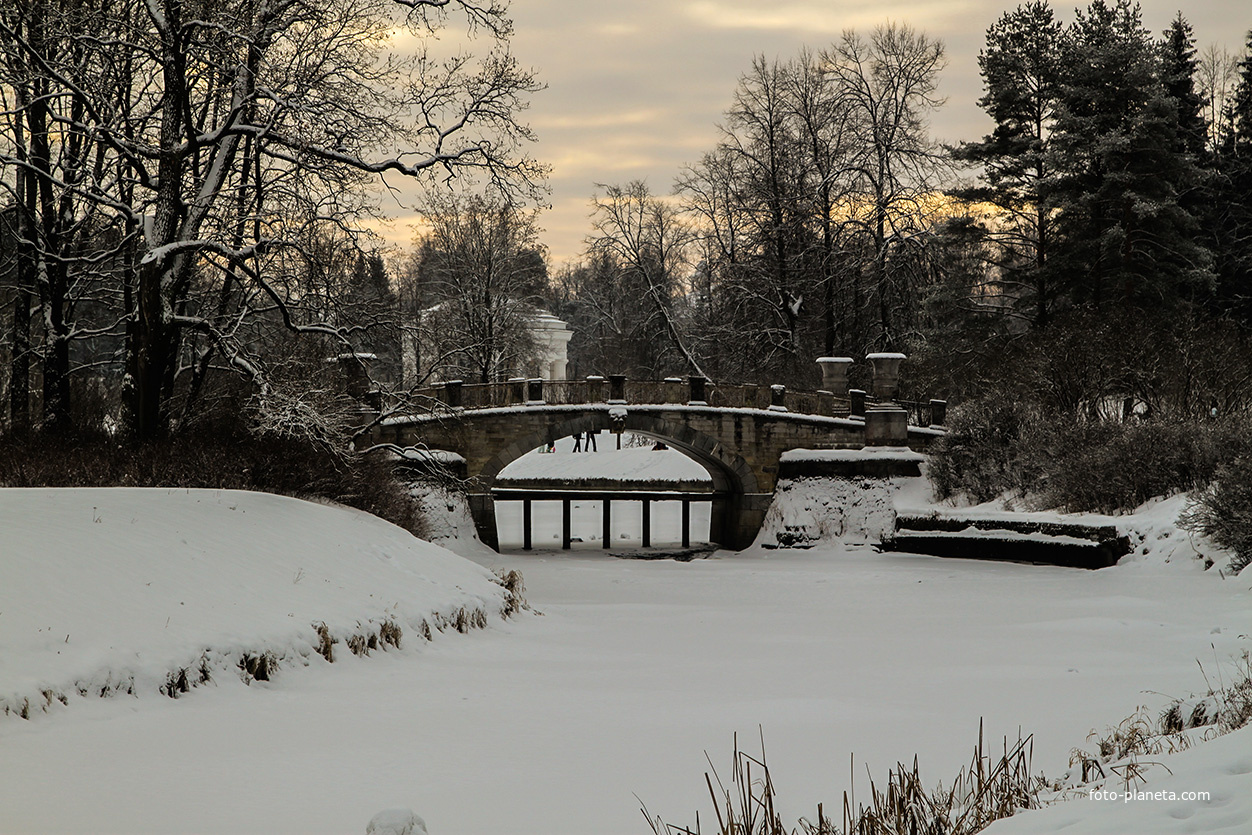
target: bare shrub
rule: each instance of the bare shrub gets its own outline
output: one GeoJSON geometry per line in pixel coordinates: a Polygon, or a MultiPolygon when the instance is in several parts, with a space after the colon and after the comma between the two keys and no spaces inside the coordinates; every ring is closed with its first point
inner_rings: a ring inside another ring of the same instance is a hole
{"type": "Polygon", "coordinates": [[[1225,465],[1218,467],[1213,480],[1195,495],[1187,510],[1180,518],[1180,526],[1188,530],[1205,535],[1217,545],[1232,552],[1231,570],[1240,574],[1252,561],[1252,455],[1244,455],[1225,465]]]}
{"type": "Polygon", "coordinates": [[[1034,410],[1013,399],[988,398],[969,402],[953,410],[949,419],[949,431],[930,448],[931,460],[928,472],[939,499],[964,495],[979,503],[991,500],[1005,493],[1019,494],[1038,481],[1032,460],[1023,454],[1031,440],[1031,435],[1039,431],[1042,422],[1034,410]]]}
{"type": "MultiPolygon", "coordinates": [[[[1249,447],[1245,423],[1238,419],[1130,422],[1049,417],[1018,403],[977,401],[955,411],[950,433],[934,445],[929,473],[940,498],[963,494],[981,503],[1005,494],[1029,496],[1041,507],[1112,513],[1133,508],[1154,497],[1194,489],[1211,481],[1231,455],[1249,447]]],[[[1246,477],[1229,476],[1222,500],[1247,502],[1247,520],[1252,520],[1251,462],[1238,471],[1246,477]]],[[[1247,522],[1248,551],[1252,552],[1252,521],[1247,522]]]]}
{"type": "Polygon", "coordinates": [[[286,438],[249,432],[245,426],[230,423],[198,426],[196,431],[131,446],[103,433],[86,433],[67,439],[38,435],[28,439],[0,435],[0,487],[104,487],[108,486],[237,489],[275,493],[302,498],[320,498],[358,508],[414,532],[420,530],[417,508],[383,456],[373,455],[346,458],[317,445],[286,438]]]}

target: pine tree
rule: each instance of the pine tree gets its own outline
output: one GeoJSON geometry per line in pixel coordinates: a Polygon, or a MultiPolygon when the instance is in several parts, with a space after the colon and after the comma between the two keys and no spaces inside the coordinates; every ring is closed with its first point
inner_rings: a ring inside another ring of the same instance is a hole
{"type": "Polygon", "coordinates": [[[1051,308],[1051,292],[1045,269],[1051,243],[1050,211],[1040,198],[1040,186],[1050,172],[1047,151],[1060,85],[1060,52],[1063,30],[1046,1],[1036,0],[1004,14],[986,33],[986,47],[978,57],[986,92],[978,103],[996,123],[995,130],[978,143],[965,143],[954,152],[957,159],[983,166],[982,185],[957,192],[957,196],[970,201],[990,203],[998,209],[987,231],[1000,253],[997,262],[1006,283],[1032,311],[1031,318],[1036,325],[1045,325],[1051,308]]]}

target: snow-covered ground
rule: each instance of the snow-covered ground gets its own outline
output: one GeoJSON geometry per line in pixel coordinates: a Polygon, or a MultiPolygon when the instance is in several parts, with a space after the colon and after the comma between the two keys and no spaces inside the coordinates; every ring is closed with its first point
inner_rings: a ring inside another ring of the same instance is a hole
{"type": "Polygon", "coordinates": [[[393,643],[420,642],[419,634],[449,624],[461,610],[499,616],[505,592],[485,570],[358,510],[318,505],[280,496],[235,491],[135,489],[0,489],[0,521],[3,579],[0,589],[0,714],[60,711],[64,701],[102,693],[156,693],[174,683],[175,694],[208,678],[241,677],[240,662],[263,663],[262,679],[285,668],[324,661],[316,649],[329,637],[331,657],[351,654],[346,642],[357,636],[380,652],[393,643]]]}
{"type": "MultiPolygon", "coordinates": [[[[673,824],[711,815],[704,788],[705,751],[725,773],[734,733],[749,751],[762,732],[787,820],[810,814],[819,800],[836,809],[855,753],[860,782],[918,754],[926,781],[948,780],[968,760],[981,718],[989,738],[1034,732],[1035,770],[1058,776],[1091,730],[1115,724],[1141,704],[1153,709],[1206,687],[1198,660],[1211,675],[1252,643],[1252,577],[1222,578],[1162,539],[1144,539],[1134,557],[1100,572],[886,554],[829,542],[805,551],[755,550],[686,563],[616,559],[595,551],[475,554],[482,567],[521,569],[537,613],[490,621],[487,629],[404,644],[404,649],[294,667],[264,683],[223,675],[176,700],[147,690],[110,699],[77,698],[29,721],[0,716],[0,833],[360,833],[379,810],[407,806],[422,815],[431,833],[646,833],[636,796],[673,824]]],[[[110,564],[127,558],[103,545],[147,512],[152,532],[126,547],[160,556],[188,548],[182,567],[243,564],[226,584],[240,602],[233,640],[253,644],[276,611],[285,620],[305,584],[318,579],[331,598],[299,609],[297,620],[369,617],[372,590],[356,566],[385,560],[359,549],[393,528],[376,522],[343,541],[318,515],[357,513],[311,506],[308,516],[275,518],[290,500],[247,496],[211,520],[192,507],[156,506],[132,492],[64,491],[65,517],[50,527],[0,490],[3,558],[0,602],[0,694],[20,689],[14,680],[56,667],[62,623],[111,623],[130,640],[143,640],[185,608],[196,613],[218,582],[211,569],[179,583],[174,570],[154,583],[161,597],[112,600],[111,571],[55,561],[37,573],[49,529],[110,564]],[[13,631],[13,612],[48,615],[49,623],[13,631]],[[10,576],[41,575],[13,593],[10,576]],[[271,544],[235,559],[256,536],[271,544]],[[344,558],[313,561],[320,548],[344,558]]],[[[1155,832],[1252,832],[1252,772],[1246,731],[1199,747],[1171,761],[1176,789],[1210,791],[1222,799],[1206,804],[1142,800],[1136,805],[1088,800],[1010,821],[991,832],[1155,832]]],[[[386,606],[414,598],[408,617],[468,600],[491,602],[498,589],[483,570],[416,545],[408,570],[386,574],[386,606]],[[397,577],[427,578],[446,561],[437,589],[397,577]]],[[[128,648],[102,641],[91,659],[118,659],[128,648]]]]}

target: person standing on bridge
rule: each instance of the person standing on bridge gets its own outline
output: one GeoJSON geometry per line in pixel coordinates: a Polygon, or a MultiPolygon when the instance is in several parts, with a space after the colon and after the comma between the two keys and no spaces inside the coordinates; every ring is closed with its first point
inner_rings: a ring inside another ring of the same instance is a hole
{"type": "Polygon", "coordinates": [[[573,452],[576,453],[580,452],[583,438],[583,432],[580,431],[573,434],[574,444],[573,452]]]}
{"type": "Polygon", "coordinates": [[[585,452],[597,451],[596,444],[596,436],[599,432],[589,430],[586,434],[586,444],[584,448],[585,452]]]}

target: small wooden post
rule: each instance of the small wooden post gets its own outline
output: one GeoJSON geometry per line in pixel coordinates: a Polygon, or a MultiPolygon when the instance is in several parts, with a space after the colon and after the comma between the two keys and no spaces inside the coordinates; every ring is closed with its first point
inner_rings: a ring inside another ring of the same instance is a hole
{"type": "Polygon", "coordinates": [[[682,546],[684,549],[690,547],[690,499],[684,498],[681,503],[681,512],[682,546]]]}
{"type": "Polygon", "coordinates": [[[646,498],[642,500],[642,546],[645,548],[650,547],[651,531],[650,504],[650,500],[646,498]]]}
{"type": "Polygon", "coordinates": [[[523,500],[523,549],[527,551],[532,550],[532,500],[528,498],[523,500]]]}
{"type": "Polygon", "coordinates": [[[606,497],[602,501],[602,546],[605,550],[611,548],[611,499],[606,497]]]}
{"type": "Polygon", "coordinates": [[[562,500],[562,549],[567,550],[571,549],[571,500],[567,498],[562,500]]]}

